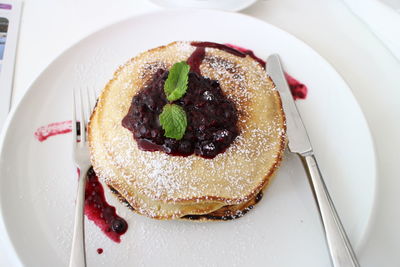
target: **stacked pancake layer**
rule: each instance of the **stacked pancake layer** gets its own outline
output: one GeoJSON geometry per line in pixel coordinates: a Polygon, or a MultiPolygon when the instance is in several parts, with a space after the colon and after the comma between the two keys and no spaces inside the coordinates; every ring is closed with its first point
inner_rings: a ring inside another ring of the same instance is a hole
{"type": "Polygon", "coordinates": [[[240,215],[247,208],[255,203],[255,198],[268,183],[280,164],[285,144],[285,119],[279,95],[270,79],[261,65],[250,56],[242,57],[214,48],[205,48],[205,56],[200,65],[201,74],[206,77],[218,81],[222,90],[235,104],[238,111],[238,122],[239,134],[227,150],[212,159],[207,159],[193,155],[187,157],[171,156],[159,151],[153,152],[143,151],[139,149],[130,131],[123,127],[120,123],[129,110],[133,96],[148,83],[158,69],[169,69],[174,63],[187,60],[196,49],[190,42],[176,42],[160,47],[145,52],[132,59],[116,71],[113,78],[106,86],[99,97],[97,105],[92,115],[89,127],[89,138],[92,164],[96,173],[107,185],[115,190],[136,212],[154,218],[161,219],[188,218],[216,213],[219,217],[240,215]]]}

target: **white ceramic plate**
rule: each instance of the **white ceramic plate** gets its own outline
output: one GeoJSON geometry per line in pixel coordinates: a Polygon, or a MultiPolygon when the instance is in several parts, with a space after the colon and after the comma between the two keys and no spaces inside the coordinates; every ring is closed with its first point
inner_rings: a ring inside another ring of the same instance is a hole
{"type": "Polygon", "coordinates": [[[151,2],[162,7],[171,8],[186,8],[217,9],[229,11],[237,11],[242,10],[248,7],[256,2],[258,0],[148,0],[151,2]]]}
{"type": "MultiPolygon", "coordinates": [[[[72,115],[72,88],[79,87],[102,88],[118,66],[141,51],[177,40],[204,40],[235,44],[252,49],[263,59],[271,53],[279,53],[289,73],[309,86],[308,98],[297,103],[308,130],[328,186],[353,244],[358,251],[366,235],[374,198],[376,173],[373,146],[365,120],[349,88],[329,64],[308,46],[287,33],[261,21],[243,15],[213,11],[179,11],[175,10],[134,17],[103,29],[79,42],[56,59],[36,80],[10,117],[3,132],[0,154],[0,178],[1,237],[16,265],[37,266],[66,266],[69,258],[76,186],[76,174],[71,158],[71,135],[53,137],[42,143],[35,140],[33,133],[37,127],[53,122],[68,120],[72,115]]],[[[88,266],[309,266],[329,266],[329,260],[317,212],[302,165],[296,156],[287,154],[280,170],[260,203],[242,219],[226,222],[197,223],[184,221],[157,221],[136,215],[120,204],[107,192],[108,200],[117,207],[118,213],[128,221],[129,227],[120,244],[113,243],[91,222],[87,222],[87,244],[88,266]],[[97,255],[96,248],[104,248],[104,254],[97,255]]]]}

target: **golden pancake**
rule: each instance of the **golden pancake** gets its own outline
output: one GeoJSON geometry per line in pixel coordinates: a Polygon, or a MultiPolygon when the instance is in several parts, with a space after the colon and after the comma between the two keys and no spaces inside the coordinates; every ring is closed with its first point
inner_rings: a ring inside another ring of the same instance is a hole
{"type": "Polygon", "coordinates": [[[133,97],[148,83],[158,69],[169,69],[176,62],[186,61],[196,49],[190,42],[173,42],[173,43],[144,52],[129,61],[115,72],[114,77],[103,89],[91,118],[88,131],[92,164],[100,179],[119,193],[136,212],[156,219],[170,219],[210,214],[217,211],[232,210],[239,210],[256,197],[268,183],[280,164],[285,146],[285,119],[279,95],[263,67],[255,60],[249,56],[240,56],[215,48],[205,48],[205,56],[200,65],[200,70],[202,75],[218,82],[222,90],[229,99],[234,102],[238,113],[238,124],[239,134],[226,151],[211,159],[207,159],[194,155],[186,156],[172,156],[160,151],[151,152],[140,150],[130,131],[121,125],[122,120],[129,110],[133,97]]]}

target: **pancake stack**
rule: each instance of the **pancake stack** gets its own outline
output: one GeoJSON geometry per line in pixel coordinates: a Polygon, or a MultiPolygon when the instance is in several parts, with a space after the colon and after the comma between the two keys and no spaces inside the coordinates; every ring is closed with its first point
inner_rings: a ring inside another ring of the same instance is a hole
{"type": "Polygon", "coordinates": [[[217,48],[207,47],[199,68],[201,75],[218,82],[226,97],[234,103],[237,109],[239,134],[226,151],[211,159],[206,159],[195,155],[185,156],[172,156],[160,151],[149,152],[140,150],[130,131],[121,125],[122,120],[129,110],[133,97],[150,82],[154,74],[160,69],[169,70],[174,63],[186,61],[197,48],[190,42],[174,42],[167,45],[152,49],[138,55],[119,68],[100,94],[97,105],[92,115],[88,129],[91,157],[94,170],[102,181],[137,213],[156,219],[194,219],[198,220],[217,219],[225,220],[240,217],[255,205],[262,196],[262,190],[266,187],[278,168],[281,161],[286,142],[285,135],[285,119],[279,95],[260,62],[249,56],[239,56],[226,50],[217,48]]]}

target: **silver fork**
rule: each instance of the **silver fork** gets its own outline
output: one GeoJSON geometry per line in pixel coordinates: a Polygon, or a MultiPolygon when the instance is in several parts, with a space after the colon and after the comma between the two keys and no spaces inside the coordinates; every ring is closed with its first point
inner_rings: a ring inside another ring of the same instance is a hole
{"type": "Polygon", "coordinates": [[[95,99],[93,99],[95,96],[93,92],[91,94],[87,88],[84,94],[78,89],[79,92],[74,92],[77,90],[73,90],[73,100],[74,104],[72,125],[73,141],[73,158],[76,165],[79,170],[79,175],[77,195],[76,199],[75,216],[74,228],[69,267],[86,267],[85,239],[84,228],[84,213],[85,189],[87,178],[87,172],[91,165],[89,157],[89,150],[87,136],[87,126],[95,99]]]}

